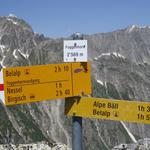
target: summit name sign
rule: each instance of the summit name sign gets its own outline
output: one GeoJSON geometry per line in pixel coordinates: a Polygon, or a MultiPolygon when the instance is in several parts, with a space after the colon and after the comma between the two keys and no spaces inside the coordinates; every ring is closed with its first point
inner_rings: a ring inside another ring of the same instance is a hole
{"type": "Polygon", "coordinates": [[[21,67],[9,68],[5,68],[2,70],[2,74],[4,85],[4,91],[1,91],[4,95],[2,100],[5,105],[24,104],[22,103],[34,102],[44,100],[56,99],[61,98],[70,97],[82,94],[82,93],[89,94],[91,93],[90,67],[90,63],[64,63],[60,64],[51,64],[47,65],[31,66],[21,67]]]}
{"type": "Polygon", "coordinates": [[[87,40],[66,40],[68,41],[64,41],[64,62],[87,62],[87,40]]]}

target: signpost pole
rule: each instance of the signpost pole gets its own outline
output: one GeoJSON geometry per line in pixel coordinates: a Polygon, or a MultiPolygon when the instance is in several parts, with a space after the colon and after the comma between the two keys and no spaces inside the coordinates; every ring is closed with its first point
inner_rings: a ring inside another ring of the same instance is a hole
{"type": "MultiPolygon", "coordinates": [[[[72,149],[75,150],[82,150],[82,117],[73,116],[72,121],[72,125],[73,123],[72,128],[72,149]]],[[[73,40],[79,40],[83,39],[83,36],[79,33],[75,33],[73,36],[73,40]]]]}
{"type": "Polygon", "coordinates": [[[72,135],[72,146],[73,150],[82,150],[82,117],[73,116],[72,120],[73,120],[72,135]]]}

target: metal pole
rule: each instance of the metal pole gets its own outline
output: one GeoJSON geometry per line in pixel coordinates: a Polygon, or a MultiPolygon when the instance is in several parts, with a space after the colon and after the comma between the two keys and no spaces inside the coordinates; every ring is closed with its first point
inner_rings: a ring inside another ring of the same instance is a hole
{"type": "MultiPolygon", "coordinates": [[[[82,150],[82,117],[73,116],[72,121],[73,122],[72,129],[72,150],[82,150]]],[[[83,39],[83,37],[81,33],[77,33],[73,34],[73,40],[78,40],[76,39],[80,40],[78,39],[83,39]]]]}
{"type": "Polygon", "coordinates": [[[72,120],[73,120],[72,136],[72,146],[73,150],[82,150],[82,117],[79,117],[73,116],[72,120]]]}

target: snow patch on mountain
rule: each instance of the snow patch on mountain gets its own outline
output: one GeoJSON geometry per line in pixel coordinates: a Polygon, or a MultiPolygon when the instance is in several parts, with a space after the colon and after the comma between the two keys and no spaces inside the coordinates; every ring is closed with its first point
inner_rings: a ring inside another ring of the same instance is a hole
{"type": "Polygon", "coordinates": [[[17,59],[18,59],[17,53],[17,49],[16,48],[13,52],[13,56],[17,59]]]}
{"type": "Polygon", "coordinates": [[[0,43],[0,48],[2,53],[4,53],[4,51],[6,47],[5,45],[1,45],[0,43]]]}
{"type": "Polygon", "coordinates": [[[101,80],[97,80],[97,84],[98,83],[102,85],[104,85],[104,84],[101,80]]]}
{"type": "Polygon", "coordinates": [[[120,122],[124,128],[127,132],[129,136],[134,143],[137,143],[137,141],[134,136],[127,127],[123,121],[120,121],[120,122]]]}
{"type": "Polygon", "coordinates": [[[5,48],[5,45],[0,45],[0,48],[3,49],[5,48]]]}
{"type": "Polygon", "coordinates": [[[24,56],[26,58],[30,57],[29,56],[29,55],[26,51],[26,54],[24,53],[19,49],[18,50],[22,56],[24,56]]]}
{"type": "Polygon", "coordinates": [[[101,53],[99,56],[94,58],[94,60],[98,60],[100,58],[104,56],[114,56],[120,58],[125,59],[125,57],[119,53],[115,52],[111,53],[101,53]]]}
{"type": "Polygon", "coordinates": [[[117,57],[119,57],[125,59],[125,57],[119,53],[113,52],[112,54],[117,57]]]}
{"type": "Polygon", "coordinates": [[[129,27],[128,30],[129,33],[133,31],[137,26],[135,25],[133,25],[129,27]]]}
{"type": "Polygon", "coordinates": [[[119,145],[114,147],[114,149],[119,150],[127,149],[127,144],[121,144],[119,145]]]}
{"type": "Polygon", "coordinates": [[[19,49],[15,49],[13,52],[13,56],[17,59],[19,58],[19,55],[21,55],[25,58],[27,59],[29,56],[28,52],[24,53],[19,49]]]}
{"type": "Polygon", "coordinates": [[[5,59],[6,56],[3,56],[2,61],[1,59],[0,63],[2,67],[2,68],[6,68],[7,67],[3,65],[3,63],[5,59]]]}
{"type": "Polygon", "coordinates": [[[10,21],[15,25],[19,25],[18,22],[14,21],[13,19],[7,18],[8,21],[10,21]]]}
{"type": "Polygon", "coordinates": [[[136,25],[132,25],[127,28],[127,32],[129,33],[135,30],[136,29],[146,29],[144,28],[150,29],[150,26],[142,26],[136,25]]]}

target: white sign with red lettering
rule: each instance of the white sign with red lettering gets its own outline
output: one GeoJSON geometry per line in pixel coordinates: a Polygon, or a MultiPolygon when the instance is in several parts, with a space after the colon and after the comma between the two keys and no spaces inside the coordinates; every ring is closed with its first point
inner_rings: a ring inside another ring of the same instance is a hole
{"type": "Polygon", "coordinates": [[[87,40],[66,40],[68,41],[64,41],[64,62],[87,62],[87,40]]]}
{"type": "Polygon", "coordinates": [[[0,74],[0,100],[3,101],[3,104],[5,100],[4,93],[4,84],[3,75],[3,71],[1,69],[0,74]]]}

